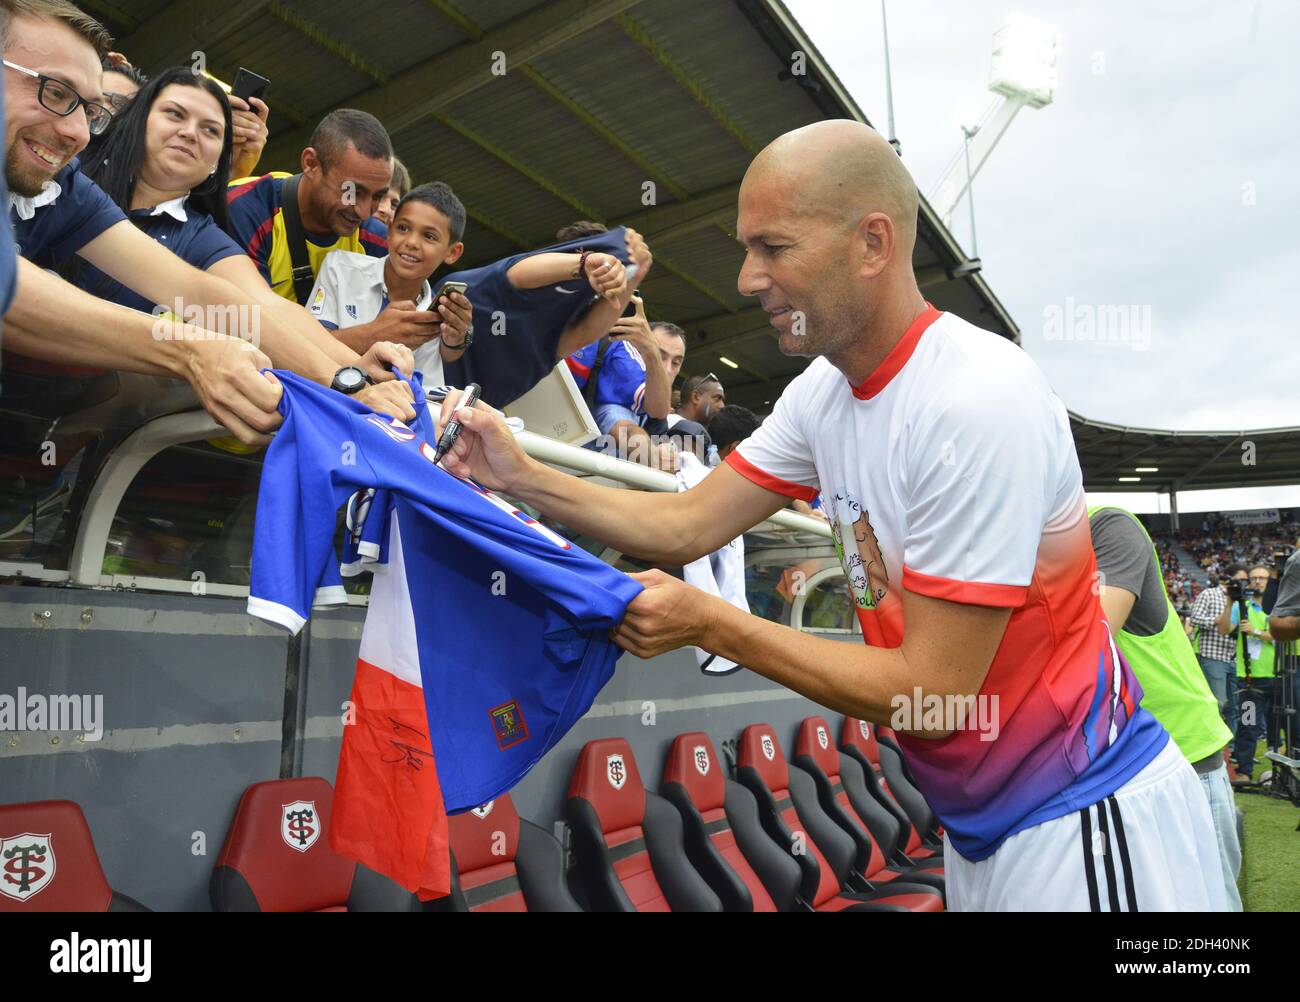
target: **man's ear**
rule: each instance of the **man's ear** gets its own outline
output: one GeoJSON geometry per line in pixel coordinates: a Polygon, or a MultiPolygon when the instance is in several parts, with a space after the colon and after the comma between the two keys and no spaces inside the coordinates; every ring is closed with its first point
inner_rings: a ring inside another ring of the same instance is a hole
{"type": "Polygon", "coordinates": [[[300,160],[303,175],[310,175],[315,176],[321,169],[321,163],[318,155],[314,148],[309,146],[303,149],[300,160]]]}
{"type": "Polygon", "coordinates": [[[887,214],[882,212],[872,212],[863,217],[859,222],[853,237],[857,273],[864,278],[873,278],[883,272],[892,258],[895,244],[895,236],[893,222],[887,214]]]}
{"type": "Polygon", "coordinates": [[[451,264],[459,260],[463,253],[465,248],[463,242],[458,241],[450,247],[447,254],[444,259],[444,263],[451,264]]]}

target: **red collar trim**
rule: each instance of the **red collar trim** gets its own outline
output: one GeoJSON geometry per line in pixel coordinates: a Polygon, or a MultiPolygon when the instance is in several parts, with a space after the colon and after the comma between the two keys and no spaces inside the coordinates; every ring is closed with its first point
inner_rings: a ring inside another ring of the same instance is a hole
{"type": "Polygon", "coordinates": [[[899,341],[871,375],[858,386],[851,388],[855,397],[862,400],[870,399],[879,394],[907,363],[912,355],[923,333],[943,313],[927,302],[927,308],[912,323],[899,341]]]}

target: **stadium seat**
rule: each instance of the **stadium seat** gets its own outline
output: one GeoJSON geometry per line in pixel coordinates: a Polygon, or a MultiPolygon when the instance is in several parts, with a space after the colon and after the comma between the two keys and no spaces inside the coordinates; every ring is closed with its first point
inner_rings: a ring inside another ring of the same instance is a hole
{"type": "Polygon", "coordinates": [[[796,909],[801,876],[798,864],[763,831],[754,797],[747,789],[726,778],[724,766],[708,736],[701,731],[679,735],[670,747],[661,793],[683,815],[687,857],[722,901],[726,911],[753,912],[787,911],[796,909]]]}
{"type": "Polygon", "coordinates": [[[924,839],[941,831],[938,819],[920,792],[906,765],[906,760],[895,732],[889,727],[877,726],[875,730],[878,744],[880,765],[884,774],[889,780],[895,797],[907,813],[914,826],[924,839]]]}
{"type": "Polygon", "coordinates": [[[462,912],[581,912],[566,885],[563,847],[548,831],[520,817],[508,793],[482,806],[448,818],[453,865],[453,884],[450,899],[439,899],[445,907],[430,910],[446,910],[462,912]]]}
{"type": "Polygon", "coordinates": [[[862,766],[837,750],[831,741],[829,725],[824,717],[814,716],[803,719],[797,732],[795,755],[791,762],[813,777],[819,803],[824,812],[852,838],[857,849],[853,868],[873,884],[886,883],[900,878],[944,890],[943,868],[940,861],[918,864],[892,865],[881,845],[892,847],[897,843],[899,831],[897,820],[867,792],[862,766]]]}
{"type": "Polygon", "coordinates": [[[209,893],[214,912],[419,911],[418,898],[392,881],[335,853],[328,844],[328,827],[332,809],[333,787],[320,776],[255,783],[244,791],[210,878],[209,893]]]}
{"type": "Polygon", "coordinates": [[[150,910],[133,899],[112,889],[105,878],[85,816],[79,805],[67,799],[0,805],[0,912],[142,912],[150,910]]]}
{"type": "Polygon", "coordinates": [[[936,836],[930,835],[924,840],[914,825],[909,814],[897,800],[881,768],[879,747],[873,727],[867,722],[857,718],[845,717],[842,726],[839,750],[862,766],[864,781],[868,790],[883,807],[892,815],[899,825],[899,836],[895,851],[889,854],[892,859],[915,862],[942,856],[942,843],[936,836]]]}
{"type": "Polygon", "coordinates": [[[566,799],[566,814],[572,828],[577,871],[594,911],[723,911],[722,902],[689,862],[684,848],[682,818],[669,803],[644,788],[629,742],[618,737],[587,742],[580,753],[566,799]]]}
{"type": "Polygon", "coordinates": [[[816,911],[872,910],[943,911],[943,897],[935,887],[893,880],[887,887],[875,888],[852,869],[857,849],[851,837],[840,829],[820,808],[813,779],[800,769],[788,767],[773,729],[765,723],[746,726],[738,743],[737,780],[754,794],[759,806],[760,818],[769,835],[793,855],[802,872],[800,897],[816,911]]]}

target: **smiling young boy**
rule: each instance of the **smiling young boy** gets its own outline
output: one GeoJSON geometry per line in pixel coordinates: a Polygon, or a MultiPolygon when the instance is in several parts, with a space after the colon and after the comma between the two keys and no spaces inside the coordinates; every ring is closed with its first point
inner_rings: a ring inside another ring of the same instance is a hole
{"type": "Polygon", "coordinates": [[[389,254],[383,259],[339,249],[326,256],[309,299],[308,311],[343,343],[352,346],[355,339],[348,329],[372,322],[384,309],[407,310],[428,314],[427,334],[401,339],[414,351],[416,368],[423,373],[425,386],[441,385],[443,363],[460,359],[467,346],[466,333],[472,308],[466,296],[455,291],[435,304],[429,280],[441,265],[457,262],[464,250],[462,239],[466,217],[464,206],[446,183],[434,182],[414,187],[399,203],[388,231],[389,254]]]}

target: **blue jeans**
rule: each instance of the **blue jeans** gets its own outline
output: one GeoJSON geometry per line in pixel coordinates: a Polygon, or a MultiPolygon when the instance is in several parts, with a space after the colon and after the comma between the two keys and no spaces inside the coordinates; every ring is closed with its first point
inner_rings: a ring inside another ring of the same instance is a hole
{"type": "Polygon", "coordinates": [[[1241,911],[1242,905],[1237,885],[1241,864],[1241,850],[1237,832],[1234,796],[1225,765],[1221,764],[1211,773],[1198,773],[1202,788],[1209,802],[1219,848],[1224,883],[1232,910],[1241,911]]]}
{"type": "Polygon", "coordinates": [[[1214,660],[1198,655],[1198,660],[1209,685],[1218,703],[1220,713],[1232,727],[1232,722],[1229,712],[1229,679],[1235,679],[1235,665],[1225,661],[1214,660]]]}
{"type": "Polygon", "coordinates": [[[1254,766],[1256,749],[1259,739],[1265,734],[1271,715],[1273,696],[1274,678],[1253,679],[1248,689],[1245,678],[1240,678],[1238,684],[1241,707],[1241,717],[1234,744],[1234,756],[1237,760],[1239,772],[1249,778],[1254,766]]]}

